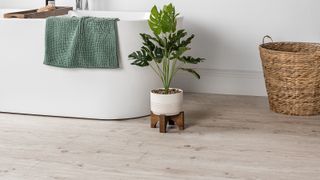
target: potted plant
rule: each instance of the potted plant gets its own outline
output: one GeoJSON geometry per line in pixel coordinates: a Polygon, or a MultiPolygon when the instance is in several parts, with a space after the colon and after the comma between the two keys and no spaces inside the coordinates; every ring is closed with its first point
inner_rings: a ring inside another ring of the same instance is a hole
{"type": "Polygon", "coordinates": [[[134,61],[130,64],[142,67],[150,66],[163,83],[163,88],[155,89],[151,91],[151,111],[157,115],[167,115],[167,116],[179,114],[182,110],[183,96],[183,90],[176,88],[171,88],[171,83],[177,72],[181,71],[185,71],[192,74],[197,78],[200,79],[200,75],[193,69],[184,67],[188,64],[197,64],[203,61],[205,58],[196,58],[189,56],[184,56],[185,53],[191,49],[189,46],[192,40],[195,36],[192,34],[191,36],[187,36],[187,32],[183,29],[177,30],[177,19],[179,15],[175,10],[175,7],[171,4],[164,6],[162,10],[159,10],[155,5],[152,9],[148,23],[153,35],[142,33],[140,35],[143,41],[143,45],[140,50],[132,53],[128,57],[134,61]]]}

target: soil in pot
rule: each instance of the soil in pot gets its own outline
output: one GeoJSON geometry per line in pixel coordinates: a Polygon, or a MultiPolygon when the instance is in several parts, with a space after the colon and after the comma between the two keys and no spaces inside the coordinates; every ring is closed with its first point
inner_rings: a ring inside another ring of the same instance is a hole
{"type": "Polygon", "coordinates": [[[153,90],[150,92],[157,94],[175,94],[183,92],[182,91],[178,89],[169,89],[168,93],[166,93],[164,89],[155,89],[157,90],[153,90]]]}

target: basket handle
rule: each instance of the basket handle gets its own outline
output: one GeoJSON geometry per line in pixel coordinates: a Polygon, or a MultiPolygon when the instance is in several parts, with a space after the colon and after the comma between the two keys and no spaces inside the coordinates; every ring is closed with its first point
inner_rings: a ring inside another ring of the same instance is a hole
{"type": "Polygon", "coordinates": [[[267,35],[266,34],[263,38],[262,43],[265,44],[266,39],[268,39],[272,41],[270,42],[274,42],[271,36],[267,35]]]}

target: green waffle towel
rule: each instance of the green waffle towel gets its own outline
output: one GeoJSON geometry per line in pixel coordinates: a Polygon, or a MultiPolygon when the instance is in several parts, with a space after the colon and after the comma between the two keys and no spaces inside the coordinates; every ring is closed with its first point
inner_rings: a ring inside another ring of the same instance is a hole
{"type": "Polygon", "coordinates": [[[46,20],[45,54],[44,64],[52,66],[67,68],[111,68],[109,69],[119,68],[118,55],[117,23],[118,19],[114,18],[81,17],[51,17],[46,20]]]}

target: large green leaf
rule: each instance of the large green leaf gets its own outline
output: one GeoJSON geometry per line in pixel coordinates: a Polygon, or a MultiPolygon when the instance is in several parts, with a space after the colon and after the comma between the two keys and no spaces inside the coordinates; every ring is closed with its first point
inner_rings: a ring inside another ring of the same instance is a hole
{"type": "Polygon", "coordinates": [[[155,58],[154,59],[157,63],[161,63],[164,57],[164,50],[162,48],[158,47],[156,47],[154,53],[155,58]]]}
{"type": "Polygon", "coordinates": [[[165,48],[165,42],[164,41],[160,36],[155,34],[156,40],[155,40],[159,45],[160,46],[164,48],[165,48]]]}
{"type": "Polygon", "coordinates": [[[162,38],[159,36],[155,34],[155,36],[149,35],[150,34],[140,33],[140,35],[142,38],[144,42],[149,41],[154,42],[152,43],[156,45],[156,44],[160,46],[160,47],[164,47],[164,44],[166,43],[164,43],[162,38]]]}
{"type": "Polygon", "coordinates": [[[151,38],[151,36],[150,35],[141,33],[140,36],[142,37],[143,41],[143,45],[147,47],[151,52],[155,50],[156,45],[150,40],[151,38]]]}
{"type": "Polygon", "coordinates": [[[155,34],[160,35],[162,31],[162,25],[161,21],[162,11],[159,12],[156,6],[154,6],[151,10],[151,12],[148,22],[150,28],[155,34]]]}
{"type": "Polygon", "coordinates": [[[185,63],[192,64],[197,64],[204,61],[206,59],[202,58],[196,58],[189,56],[184,56],[177,59],[179,59],[179,60],[185,63]]]}
{"type": "Polygon", "coordinates": [[[132,61],[133,60],[135,61],[130,64],[135,65],[142,67],[149,66],[149,61],[152,61],[152,58],[142,47],[141,51],[137,51],[130,54],[129,57],[132,61]]]}
{"type": "Polygon", "coordinates": [[[187,33],[184,29],[180,29],[182,30],[179,30],[175,33],[172,34],[172,40],[176,42],[178,42],[187,35],[187,33]]]}
{"type": "Polygon", "coordinates": [[[190,43],[191,45],[192,40],[195,36],[193,33],[192,35],[185,40],[184,40],[180,42],[179,41],[179,46],[184,46],[185,47],[189,45],[190,43]]]}
{"type": "Polygon", "coordinates": [[[184,47],[183,46],[179,46],[179,44],[182,40],[182,38],[183,38],[188,34],[184,31],[186,30],[180,30],[175,33],[171,33],[168,37],[168,40],[167,49],[171,51],[178,51],[180,47],[184,47]]]}
{"type": "Polygon", "coordinates": [[[155,33],[153,34],[159,35],[162,33],[168,33],[175,32],[176,30],[177,22],[176,18],[178,15],[177,13],[176,15],[175,7],[171,4],[167,5],[165,5],[162,10],[159,11],[157,7],[155,5],[151,10],[150,16],[148,22],[150,29],[155,33]]]}
{"type": "Polygon", "coordinates": [[[196,78],[200,79],[200,75],[193,69],[185,68],[179,68],[179,69],[190,73],[196,77],[196,78]]]}
{"type": "Polygon", "coordinates": [[[161,21],[162,31],[164,33],[174,32],[176,30],[174,26],[175,26],[175,9],[172,4],[168,4],[170,5],[165,5],[163,9],[163,13],[161,21]]]}
{"type": "Polygon", "coordinates": [[[173,55],[172,59],[179,59],[181,55],[183,55],[186,51],[190,50],[190,48],[184,47],[179,47],[178,50],[173,53],[173,55]]]}

